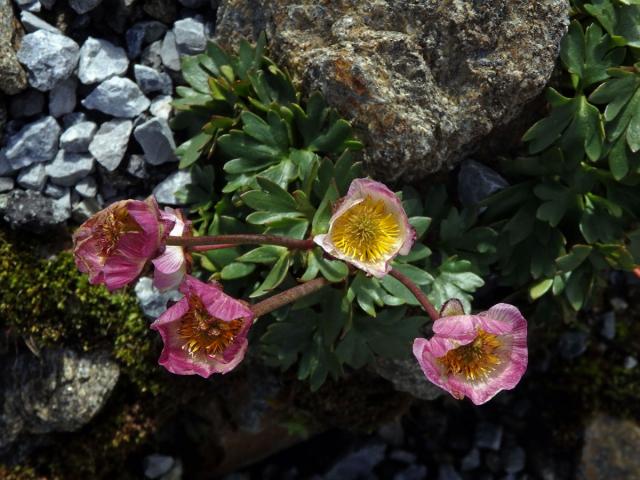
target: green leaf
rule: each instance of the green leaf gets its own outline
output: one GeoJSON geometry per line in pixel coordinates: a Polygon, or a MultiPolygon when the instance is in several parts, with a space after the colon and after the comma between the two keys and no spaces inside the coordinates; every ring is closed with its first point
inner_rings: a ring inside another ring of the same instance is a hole
{"type": "Polygon", "coordinates": [[[231,280],[245,277],[252,273],[255,270],[256,266],[252,264],[234,262],[227,265],[222,269],[221,274],[221,280],[231,280]]]}
{"type": "Polygon", "coordinates": [[[472,264],[467,260],[460,260],[453,258],[448,258],[439,267],[431,286],[431,290],[428,296],[436,308],[440,308],[446,301],[452,298],[457,298],[463,303],[465,311],[471,312],[471,294],[477,289],[484,285],[484,281],[473,270],[472,264]]]}
{"type": "Polygon", "coordinates": [[[591,277],[587,269],[584,266],[576,270],[575,270],[569,275],[565,289],[565,295],[572,308],[577,311],[581,309],[589,295],[591,284],[591,277]]]}
{"type": "Polygon", "coordinates": [[[338,192],[334,184],[330,184],[326,190],[325,194],[314,216],[312,223],[312,234],[315,235],[327,232],[329,221],[331,217],[333,204],[338,200],[339,196],[338,192]]]}
{"type": "Polygon", "coordinates": [[[318,258],[318,264],[320,271],[325,278],[331,282],[339,282],[343,280],[348,276],[349,272],[348,266],[344,262],[337,260],[330,260],[322,258],[318,258]]]}
{"type": "Polygon", "coordinates": [[[229,157],[234,158],[245,158],[251,160],[276,160],[281,153],[279,149],[273,147],[259,142],[240,131],[232,130],[227,134],[220,136],[218,140],[218,144],[222,152],[229,157]]]}
{"type": "Polygon", "coordinates": [[[291,263],[291,257],[288,252],[284,252],[276,262],[262,283],[250,296],[250,298],[255,298],[263,295],[274,289],[281,284],[284,280],[291,263]]]}
{"type": "Polygon", "coordinates": [[[327,132],[316,137],[308,146],[309,150],[330,153],[337,153],[343,151],[345,147],[344,142],[351,136],[351,125],[346,120],[340,119],[333,123],[327,132]]]}
{"type": "Polygon", "coordinates": [[[534,284],[529,290],[529,294],[532,300],[536,300],[543,296],[546,292],[547,293],[552,286],[555,279],[543,279],[534,284]]]}
{"type": "Polygon", "coordinates": [[[592,4],[585,4],[584,7],[587,12],[596,17],[618,45],[627,45],[633,47],[640,47],[640,6],[627,1],[625,5],[619,5],[615,6],[608,0],[592,0],[592,4]]]}
{"type": "Polygon", "coordinates": [[[591,252],[593,247],[589,245],[574,245],[571,252],[556,259],[556,265],[559,270],[563,272],[568,272],[576,269],[583,261],[587,259],[591,252]]]}
{"type": "Polygon", "coordinates": [[[197,161],[200,157],[202,148],[211,140],[211,136],[205,133],[200,133],[178,146],[175,152],[180,159],[179,168],[183,169],[188,167],[197,161]]]}
{"type": "Polygon", "coordinates": [[[203,94],[209,94],[209,86],[208,84],[209,74],[202,69],[200,63],[200,56],[186,56],[181,59],[181,71],[184,78],[195,90],[203,94]]]}
{"type": "Polygon", "coordinates": [[[355,298],[360,308],[372,317],[376,317],[376,306],[381,308],[384,304],[383,297],[384,292],[381,288],[379,281],[374,277],[367,277],[363,272],[358,272],[350,284],[348,294],[350,298],[355,298]]]}
{"type": "Polygon", "coordinates": [[[410,218],[409,219],[409,223],[413,226],[416,231],[416,238],[421,239],[428,229],[432,221],[432,219],[428,217],[423,217],[415,216],[410,218]]]}
{"type": "Polygon", "coordinates": [[[253,263],[260,264],[273,264],[282,256],[287,252],[287,248],[285,247],[270,245],[265,245],[256,248],[244,254],[236,259],[237,262],[253,263]]]}

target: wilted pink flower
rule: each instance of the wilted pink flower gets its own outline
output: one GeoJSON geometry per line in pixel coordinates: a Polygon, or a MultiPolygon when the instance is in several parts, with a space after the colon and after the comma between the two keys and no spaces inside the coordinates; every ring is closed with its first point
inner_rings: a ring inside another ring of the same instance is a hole
{"type": "MultiPolygon", "coordinates": [[[[154,283],[155,287],[162,291],[177,288],[180,284],[184,276],[187,272],[190,261],[190,256],[182,246],[167,245],[162,255],[152,261],[155,268],[154,275],[154,283]]],[[[180,210],[175,210],[169,207],[165,207],[165,211],[160,213],[162,218],[174,224],[173,228],[168,235],[172,236],[191,236],[191,223],[185,220],[180,210]]]]}
{"type": "Polygon", "coordinates": [[[495,396],[499,391],[514,388],[520,380],[526,369],[528,360],[527,339],[527,323],[517,308],[508,304],[498,304],[487,311],[476,315],[459,315],[443,317],[435,321],[433,326],[434,336],[430,339],[416,338],[413,345],[413,352],[428,380],[460,399],[468,396],[475,405],[483,404],[495,396]]]}
{"type": "Polygon", "coordinates": [[[332,256],[350,263],[362,270],[376,277],[383,277],[390,269],[390,262],[397,254],[404,255],[409,253],[415,240],[415,231],[409,223],[407,216],[398,197],[382,183],[369,179],[355,179],[350,185],[347,195],[340,200],[338,207],[330,219],[329,232],[315,236],[314,241],[332,256]]]}
{"type": "Polygon", "coordinates": [[[158,254],[161,242],[173,225],[170,220],[161,218],[158,206],[154,198],[150,197],[144,201],[130,200],[117,201],[95,214],[81,225],[73,235],[75,263],[80,271],[88,274],[90,283],[95,284],[104,283],[110,291],[123,287],[137,278],[148,261],[158,254]]]}
{"type": "Polygon", "coordinates": [[[183,375],[196,374],[206,378],[215,373],[227,373],[238,365],[244,357],[248,344],[247,335],[254,318],[254,314],[249,307],[237,300],[223,293],[221,286],[217,284],[207,284],[187,275],[179,289],[185,296],[171,307],[152,324],[151,328],[159,332],[165,344],[158,363],[173,373],[183,375]]]}

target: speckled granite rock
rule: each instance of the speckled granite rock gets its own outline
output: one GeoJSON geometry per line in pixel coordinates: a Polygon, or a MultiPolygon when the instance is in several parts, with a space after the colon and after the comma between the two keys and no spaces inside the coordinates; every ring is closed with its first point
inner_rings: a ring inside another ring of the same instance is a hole
{"type": "Polygon", "coordinates": [[[416,360],[413,357],[405,359],[387,359],[379,358],[373,366],[374,371],[384,378],[391,382],[397,391],[406,392],[417,398],[424,400],[432,400],[444,394],[443,390],[437,387],[427,380],[419,365],[416,360]]]}
{"type": "Polygon", "coordinates": [[[472,152],[479,142],[496,127],[517,116],[526,102],[540,93],[552,72],[558,54],[559,42],[568,24],[568,2],[564,0],[544,0],[537,2],[522,0],[468,1],[456,0],[444,3],[438,0],[410,1],[337,2],[328,0],[223,0],[218,12],[217,39],[224,44],[234,43],[243,36],[254,38],[264,29],[268,34],[272,53],[302,80],[305,89],[322,91],[330,104],[352,121],[367,146],[365,157],[373,173],[384,174],[386,179],[415,179],[442,168],[449,167],[472,152]]]}
{"type": "Polygon", "coordinates": [[[13,44],[15,33],[15,21],[10,0],[0,0],[0,91],[10,95],[15,94],[25,89],[27,85],[27,78],[26,73],[18,61],[13,44]]]}

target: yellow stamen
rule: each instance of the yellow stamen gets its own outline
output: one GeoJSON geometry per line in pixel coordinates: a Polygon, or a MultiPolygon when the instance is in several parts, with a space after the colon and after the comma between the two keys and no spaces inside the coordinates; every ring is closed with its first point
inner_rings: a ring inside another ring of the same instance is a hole
{"type": "Polygon", "coordinates": [[[123,203],[105,211],[96,228],[97,242],[100,249],[100,255],[107,258],[115,250],[120,239],[124,233],[137,232],[142,232],[140,227],[131,216],[128,212],[125,204],[123,203]]]}
{"type": "Polygon", "coordinates": [[[501,359],[497,353],[497,351],[502,344],[496,335],[490,334],[479,328],[476,338],[470,343],[451,350],[443,357],[437,360],[445,367],[447,375],[462,375],[466,380],[473,381],[486,379],[501,363],[501,359]]]}
{"type": "Polygon", "coordinates": [[[190,310],[182,317],[178,333],[185,341],[183,348],[187,350],[190,355],[194,355],[203,350],[207,355],[214,355],[221,354],[235,339],[242,328],[242,320],[238,319],[232,320],[227,322],[216,318],[209,314],[199,297],[192,295],[189,299],[190,310]]]}
{"type": "Polygon", "coordinates": [[[347,256],[365,263],[376,263],[395,253],[400,239],[400,225],[395,215],[387,210],[385,203],[381,200],[376,201],[368,195],[363,201],[350,208],[334,221],[330,234],[331,240],[337,249],[347,256]]]}

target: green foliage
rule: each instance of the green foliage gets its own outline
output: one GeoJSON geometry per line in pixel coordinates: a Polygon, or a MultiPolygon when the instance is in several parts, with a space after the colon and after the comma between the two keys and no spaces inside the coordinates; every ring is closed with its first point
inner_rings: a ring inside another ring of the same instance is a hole
{"type": "Polygon", "coordinates": [[[154,346],[152,333],[138,306],[135,296],[126,293],[110,294],[104,287],[90,286],[86,276],[77,271],[71,253],[63,252],[51,259],[42,259],[36,255],[34,246],[28,241],[13,241],[5,234],[0,231],[0,317],[9,331],[24,338],[28,345],[35,350],[48,346],[63,344],[82,350],[104,348],[112,351],[114,358],[121,364],[124,374],[130,378],[141,391],[158,392],[159,384],[154,377],[156,350],[154,346]]]}

